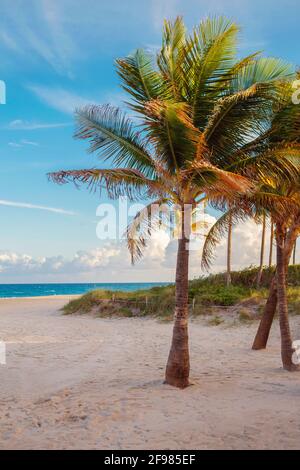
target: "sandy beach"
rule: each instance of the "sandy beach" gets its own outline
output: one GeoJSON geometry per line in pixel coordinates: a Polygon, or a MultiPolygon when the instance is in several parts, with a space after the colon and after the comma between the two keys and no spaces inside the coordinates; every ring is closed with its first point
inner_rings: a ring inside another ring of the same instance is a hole
{"type": "MultiPolygon", "coordinates": [[[[300,374],[284,372],[281,368],[279,334],[277,322],[272,333],[269,350],[255,353],[249,348],[257,324],[229,327],[207,325],[203,319],[191,322],[191,376],[194,385],[183,391],[162,384],[162,380],[170,342],[172,325],[151,319],[102,319],[85,316],[63,316],[59,310],[68,299],[61,297],[0,300],[0,340],[7,342],[7,365],[0,365],[0,449],[259,449],[298,449],[300,440],[300,374]]],[[[300,337],[300,319],[293,316],[292,323],[295,340],[300,337]]]]}

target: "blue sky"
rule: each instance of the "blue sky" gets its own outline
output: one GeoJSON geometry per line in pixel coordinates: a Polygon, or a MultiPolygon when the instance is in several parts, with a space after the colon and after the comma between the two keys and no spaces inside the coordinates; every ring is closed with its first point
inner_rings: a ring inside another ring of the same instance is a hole
{"type": "MultiPolygon", "coordinates": [[[[89,102],[119,104],[123,97],[113,65],[115,58],[125,56],[138,47],[154,48],[160,44],[162,19],[183,15],[188,26],[192,26],[207,14],[223,14],[237,21],[242,27],[240,54],[263,50],[266,55],[282,57],[298,66],[298,55],[300,3],[296,0],[277,1],[265,0],[138,0],[18,0],[1,0],[0,35],[1,72],[0,79],[5,81],[7,89],[7,105],[0,105],[0,214],[2,222],[0,236],[0,282],[12,282],[101,280],[157,280],[157,263],[132,270],[124,265],[123,272],[119,270],[113,252],[107,260],[103,244],[96,237],[96,208],[100,200],[84,189],[77,191],[71,185],[60,187],[48,182],[45,173],[54,170],[94,166],[97,162],[95,157],[86,154],[84,143],[73,140],[73,108],[89,102]],[[98,264],[87,269],[82,260],[101,257],[98,264]],[[43,210],[32,206],[44,206],[43,210]],[[55,261],[60,260],[59,269],[55,261]],[[14,203],[21,203],[19,208],[14,203]]],[[[169,280],[172,276],[171,266],[161,268],[160,280],[169,280]]],[[[123,251],[118,256],[124,258],[123,251]]]]}

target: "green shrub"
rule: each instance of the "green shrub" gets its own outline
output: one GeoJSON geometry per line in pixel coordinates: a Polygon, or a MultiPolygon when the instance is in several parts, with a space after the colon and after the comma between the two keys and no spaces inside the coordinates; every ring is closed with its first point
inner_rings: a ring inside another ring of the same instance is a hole
{"type": "MultiPolygon", "coordinates": [[[[64,314],[97,312],[97,316],[109,316],[113,315],[132,316],[153,316],[168,319],[172,318],[175,304],[175,286],[171,284],[166,286],[156,287],[132,292],[100,290],[91,291],[77,299],[70,301],[63,309],[64,314]]],[[[238,304],[245,307],[257,305],[258,310],[260,304],[267,296],[268,292],[267,288],[274,273],[274,268],[264,270],[262,288],[258,289],[255,288],[257,272],[257,268],[249,268],[241,271],[232,273],[232,286],[226,287],[224,274],[211,275],[190,281],[189,286],[190,312],[196,316],[213,313],[211,308],[215,306],[228,307],[238,304]],[[190,308],[194,299],[194,309],[190,308]]],[[[289,285],[288,292],[290,312],[295,314],[300,313],[300,266],[289,266],[289,285]]]]}

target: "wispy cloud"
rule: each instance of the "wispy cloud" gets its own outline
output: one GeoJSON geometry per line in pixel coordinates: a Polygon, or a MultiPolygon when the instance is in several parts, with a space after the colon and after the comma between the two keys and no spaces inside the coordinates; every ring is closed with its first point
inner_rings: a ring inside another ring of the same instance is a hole
{"type": "Polygon", "coordinates": [[[95,102],[95,99],[81,96],[75,93],[69,91],[62,88],[53,88],[45,86],[37,85],[32,85],[28,87],[41,101],[45,103],[49,106],[64,113],[72,114],[77,107],[81,107],[87,104],[95,102]]]}
{"type": "Polygon", "coordinates": [[[3,30],[0,33],[0,37],[3,43],[10,49],[16,52],[19,52],[19,48],[17,43],[13,37],[7,32],[3,30]]]}
{"type": "Polygon", "coordinates": [[[66,3],[54,0],[47,0],[33,1],[25,9],[21,3],[19,7],[11,8],[11,2],[8,0],[1,0],[1,10],[2,16],[6,21],[1,24],[1,31],[0,35],[6,48],[27,56],[30,54],[30,59],[39,58],[46,62],[57,72],[65,75],[72,76],[71,67],[71,59],[76,56],[77,48],[71,34],[65,26],[68,17],[66,11],[66,3]]]}
{"type": "Polygon", "coordinates": [[[21,144],[26,145],[37,147],[39,146],[39,143],[35,142],[36,141],[31,141],[23,139],[21,140],[21,144]]]}
{"type": "Polygon", "coordinates": [[[25,130],[32,131],[30,130],[49,129],[54,129],[62,127],[66,127],[72,125],[72,123],[50,123],[36,122],[26,121],[21,119],[17,119],[12,121],[6,126],[7,129],[16,130],[22,130],[27,131],[25,130]]]}
{"type": "Polygon", "coordinates": [[[0,206],[3,206],[21,208],[39,210],[47,211],[49,212],[67,215],[71,215],[72,216],[77,214],[75,212],[66,210],[61,208],[55,208],[47,206],[39,205],[28,203],[11,201],[7,200],[0,200],[0,206]]]}
{"type": "Polygon", "coordinates": [[[23,59],[51,67],[57,73],[73,78],[79,61],[86,62],[87,58],[93,56],[99,58],[99,51],[106,53],[108,48],[115,48],[125,38],[141,28],[138,20],[142,19],[142,24],[147,25],[146,19],[150,12],[152,0],[143,4],[143,15],[140,14],[140,2],[136,0],[130,0],[130,6],[122,0],[103,1],[91,0],[80,1],[68,0],[15,0],[13,8],[11,0],[1,0],[0,33],[4,38],[0,43],[0,49],[16,53],[23,59]],[[128,21],[123,22],[126,14],[128,21]]]}
{"type": "Polygon", "coordinates": [[[34,93],[41,101],[50,107],[66,114],[73,115],[75,110],[89,104],[104,104],[109,103],[113,106],[124,108],[124,101],[129,98],[123,92],[117,91],[104,92],[101,97],[93,96],[83,96],[62,88],[49,87],[41,85],[31,85],[27,88],[34,93]]]}
{"type": "Polygon", "coordinates": [[[60,1],[59,2],[51,0],[40,0],[41,14],[47,28],[51,41],[52,50],[54,51],[54,56],[59,58],[59,63],[52,62],[52,65],[59,70],[61,67],[66,70],[68,75],[72,78],[71,65],[71,60],[76,54],[77,48],[73,39],[70,33],[66,27],[66,12],[64,3],[60,1]]]}
{"type": "Polygon", "coordinates": [[[21,144],[14,142],[10,142],[9,141],[8,146],[14,148],[18,149],[16,148],[21,148],[22,146],[21,144]]]}
{"type": "Polygon", "coordinates": [[[33,141],[29,141],[25,139],[23,139],[19,142],[9,142],[8,145],[9,146],[13,148],[21,148],[25,146],[29,146],[38,147],[39,145],[39,143],[33,141]]]}

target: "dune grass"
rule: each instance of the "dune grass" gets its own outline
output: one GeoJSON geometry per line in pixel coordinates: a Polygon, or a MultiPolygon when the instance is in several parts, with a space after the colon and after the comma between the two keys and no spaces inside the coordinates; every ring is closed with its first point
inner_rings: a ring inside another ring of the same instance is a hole
{"type": "MultiPolygon", "coordinates": [[[[255,284],[257,268],[251,268],[232,273],[233,284],[229,287],[225,287],[224,274],[211,275],[205,278],[201,278],[190,281],[189,286],[190,312],[195,316],[213,313],[215,308],[224,308],[240,305],[239,315],[241,321],[251,320],[245,312],[245,306],[254,305],[261,311],[268,292],[267,286],[275,269],[265,269],[263,275],[262,288],[256,289],[255,284]]],[[[68,303],[63,309],[63,314],[80,314],[91,313],[96,316],[107,317],[116,315],[125,317],[138,316],[152,316],[167,320],[172,317],[174,309],[175,286],[171,285],[130,292],[120,291],[98,290],[92,291],[68,303]]],[[[289,286],[288,290],[290,314],[300,314],[300,266],[290,266],[288,277],[289,286]]]]}

